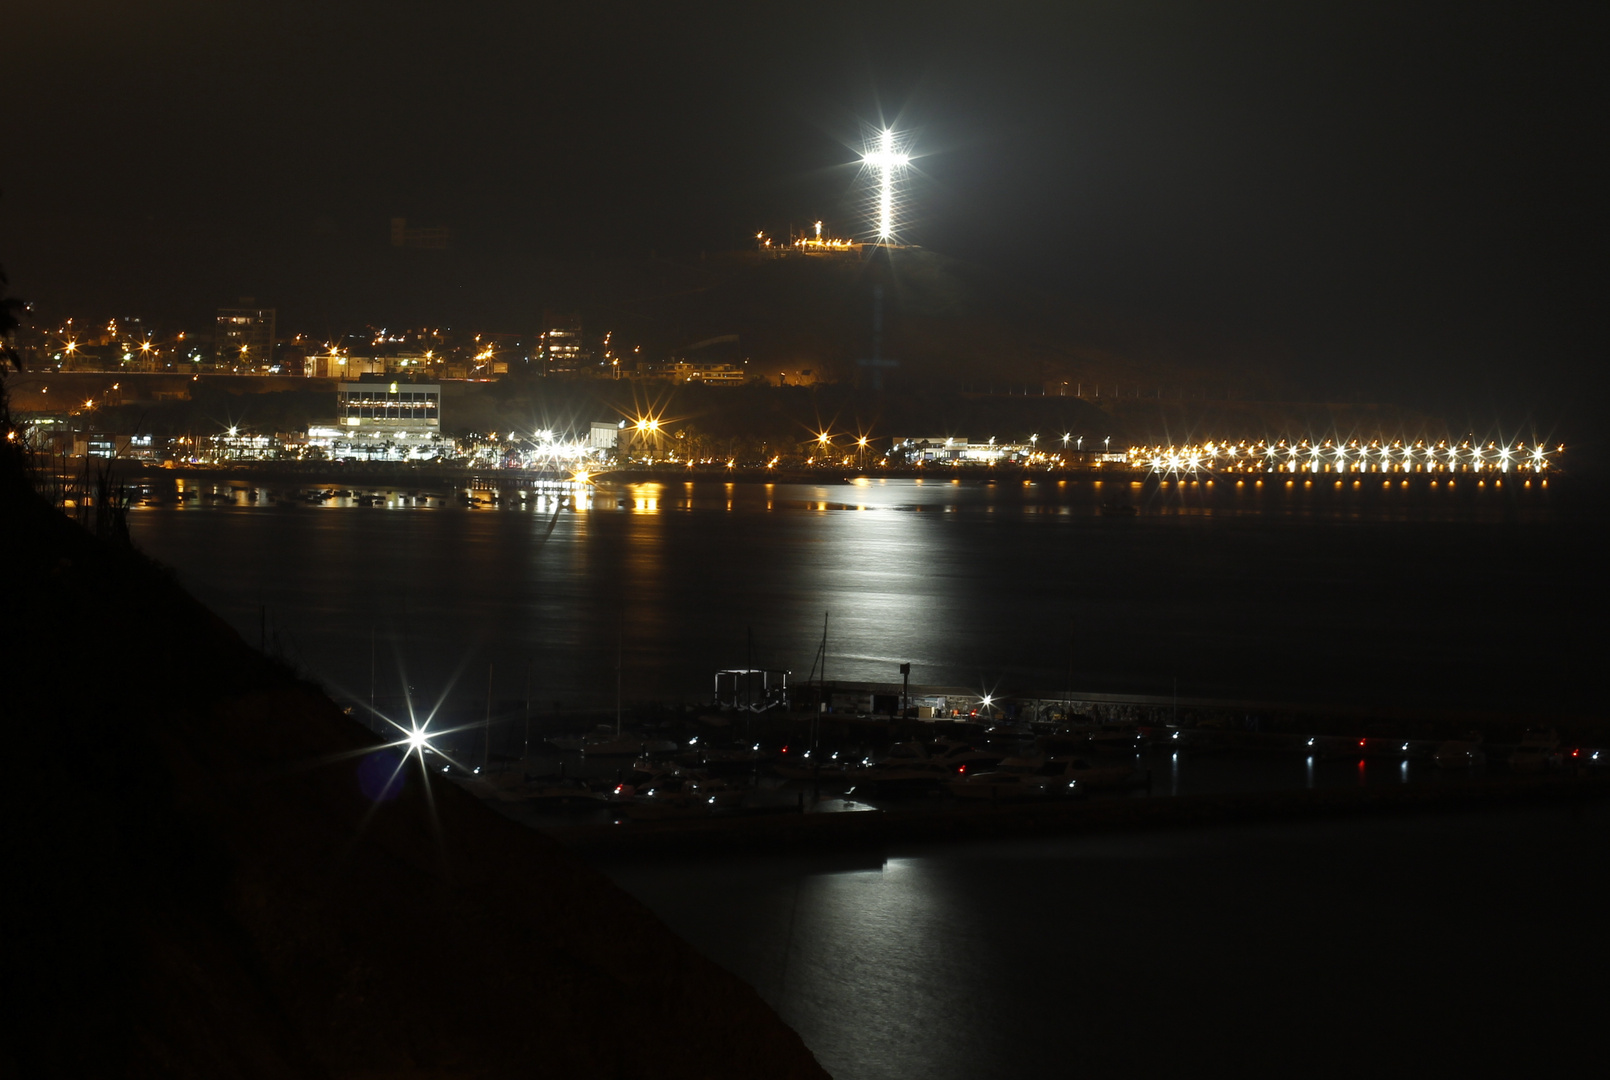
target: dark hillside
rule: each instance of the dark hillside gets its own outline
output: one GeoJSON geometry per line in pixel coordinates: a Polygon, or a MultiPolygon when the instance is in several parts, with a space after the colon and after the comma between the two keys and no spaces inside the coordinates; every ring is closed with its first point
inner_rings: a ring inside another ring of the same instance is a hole
{"type": "Polygon", "coordinates": [[[616,330],[620,342],[647,342],[646,349],[669,351],[720,335],[736,334],[753,370],[774,379],[777,369],[813,368],[838,381],[859,381],[865,374],[858,362],[872,355],[872,288],[883,287],[884,333],[881,355],[900,363],[884,377],[890,388],[920,389],[930,384],[987,392],[1068,382],[1070,395],[1079,383],[1089,397],[1095,386],[1212,392],[1221,397],[1227,385],[1246,398],[1280,391],[1264,358],[1197,342],[1182,343],[1114,315],[1055,300],[1011,276],[927,250],[914,248],[846,256],[763,258],[754,253],[725,253],[689,263],[605,261],[579,265],[564,284],[565,294],[593,320],[616,330]]]}
{"type": "Polygon", "coordinates": [[[370,738],[319,691],[253,650],[125,543],[97,538],[15,485],[0,495],[6,643],[0,711],[13,755],[6,795],[5,998],[12,1002],[0,1073],[30,1076],[823,1076],[807,1050],[748,987],[698,955],[643,908],[548,840],[499,818],[454,787],[412,776],[393,801],[373,804],[359,790],[358,770],[370,738]]]}

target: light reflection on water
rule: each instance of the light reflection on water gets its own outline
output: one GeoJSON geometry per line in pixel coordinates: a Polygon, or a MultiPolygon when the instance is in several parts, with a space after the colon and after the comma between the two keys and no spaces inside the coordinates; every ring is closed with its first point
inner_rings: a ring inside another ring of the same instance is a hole
{"type": "MultiPolygon", "coordinates": [[[[1487,628],[1557,626],[1569,621],[1574,586],[1596,562],[1594,533],[1551,515],[1547,501],[1450,501],[1422,489],[1358,503],[1270,493],[1208,500],[1176,487],[1052,483],[976,485],[926,481],[872,481],[848,485],[640,484],[602,488],[554,515],[548,496],[467,510],[453,503],[289,506],[233,501],[141,508],[131,517],[135,537],[253,641],[264,613],[291,656],[337,687],[367,687],[370,629],[433,694],[459,666],[492,664],[501,681],[532,666],[540,700],[612,705],[618,654],[627,700],[704,698],[713,670],[753,662],[805,675],[829,613],[829,679],[889,682],[910,661],[913,682],[1056,690],[1072,678],[1083,689],[1167,693],[1177,677],[1182,694],[1493,706],[1573,684],[1588,658],[1584,637],[1486,636],[1487,628]],[[1115,497],[1143,507],[1138,518],[1103,517],[1100,504],[1115,497]],[[1409,652],[1379,648],[1387,640],[1413,644],[1409,652]]],[[[497,696],[517,696],[517,681],[498,683],[497,696]]]]}
{"type": "Polygon", "coordinates": [[[974,954],[964,921],[948,909],[949,894],[929,879],[933,868],[919,860],[894,858],[881,869],[801,876],[775,992],[768,996],[801,1020],[796,1028],[809,1045],[837,1044],[843,1056],[865,1064],[886,1058],[893,1046],[908,1060],[884,1075],[926,1075],[989,1037],[980,1027],[980,1003],[958,989],[966,984],[966,972],[988,959],[974,954]]]}
{"type": "Polygon", "coordinates": [[[1598,957],[1592,948],[1520,947],[1514,939],[1537,911],[1561,928],[1594,926],[1597,901],[1583,857],[1610,841],[1610,811],[1592,803],[1585,807],[1335,821],[922,848],[893,854],[879,870],[876,853],[601,863],[602,869],[702,951],[757,987],[838,1080],[1092,1074],[1197,1075],[1207,1061],[1236,1062],[1238,1073],[1289,1075],[1323,1059],[1328,1075],[1365,1075],[1390,1059],[1394,1072],[1527,1059],[1547,1031],[1552,1053],[1596,1034],[1598,957]]]}

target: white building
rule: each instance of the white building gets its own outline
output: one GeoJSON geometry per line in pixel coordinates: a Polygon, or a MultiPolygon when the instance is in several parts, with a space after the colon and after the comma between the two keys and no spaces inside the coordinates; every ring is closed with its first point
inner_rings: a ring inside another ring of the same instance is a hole
{"type": "Polygon", "coordinates": [[[671,364],[668,370],[674,381],[681,383],[699,382],[712,384],[741,385],[748,379],[747,369],[740,364],[722,363],[700,363],[684,360],[677,360],[671,364]]]}
{"type": "Polygon", "coordinates": [[[441,384],[378,380],[338,383],[335,427],[316,426],[309,429],[309,443],[327,448],[337,456],[386,457],[412,457],[434,455],[441,446],[441,384]]]}
{"type": "Polygon", "coordinates": [[[966,436],[927,436],[899,438],[894,440],[890,451],[904,454],[909,462],[939,461],[944,462],[962,459],[969,445],[966,436]]]}

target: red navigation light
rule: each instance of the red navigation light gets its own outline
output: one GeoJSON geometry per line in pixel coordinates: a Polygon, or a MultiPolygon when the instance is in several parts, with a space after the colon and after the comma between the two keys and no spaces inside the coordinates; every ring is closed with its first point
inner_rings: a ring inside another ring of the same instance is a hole
{"type": "Polygon", "coordinates": [[[1573,749],[1572,754],[1572,758],[1578,757],[1580,753],[1580,749],[1573,749]]]}
{"type": "Polygon", "coordinates": [[[965,774],[966,770],[966,765],[962,765],[958,767],[957,772],[960,774],[965,774]]]}
{"type": "Polygon", "coordinates": [[[785,754],[789,752],[789,747],[785,744],[781,749],[781,753],[785,754]]]}
{"type": "Polygon", "coordinates": [[[1359,746],[1364,747],[1366,743],[1366,740],[1361,738],[1359,741],[1359,746]]]}
{"type": "Polygon", "coordinates": [[[624,785],[618,784],[614,790],[614,794],[620,794],[623,790],[624,785]]]}

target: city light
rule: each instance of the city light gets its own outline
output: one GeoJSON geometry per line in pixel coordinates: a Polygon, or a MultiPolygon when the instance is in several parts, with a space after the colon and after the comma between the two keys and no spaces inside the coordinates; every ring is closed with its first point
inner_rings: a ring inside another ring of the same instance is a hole
{"type": "Polygon", "coordinates": [[[1440,440],[1429,445],[1423,440],[1298,440],[1289,443],[1284,439],[1272,441],[1208,442],[1178,446],[1132,446],[1125,455],[1130,467],[1157,474],[1235,472],[1423,474],[1521,470],[1543,474],[1557,466],[1543,446],[1521,443],[1453,444],[1440,440]],[[1220,454],[1229,460],[1219,463],[1220,454]]]}
{"type": "MultiPolygon", "coordinates": [[[[489,379],[538,362],[533,341],[472,331],[372,327],[325,342],[297,333],[294,357],[284,372],[315,378],[350,378],[379,384],[356,412],[343,413],[338,425],[316,424],[301,432],[252,433],[218,424],[213,435],[130,445],[130,454],[145,461],[202,464],[274,459],[347,461],[402,460],[541,472],[559,482],[599,475],[616,464],[630,467],[659,462],[724,470],[867,467],[871,441],[861,418],[834,417],[846,430],[809,426],[781,454],[777,445],[744,446],[660,415],[662,406],[647,403],[624,409],[607,423],[577,421],[528,421],[503,438],[479,432],[455,439],[440,432],[440,394],[421,380],[489,379]]],[[[1194,481],[1245,475],[1249,490],[1261,476],[1303,477],[1306,485],[1353,485],[1367,474],[1375,485],[1421,478],[1433,484],[1504,487],[1509,479],[1545,489],[1565,465],[1564,446],[1512,430],[1452,437],[1446,430],[1414,434],[1333,430],[1296,437],[1218,437],[1149,445],[1091,431],[1081,436],[1068,420],[1062,433],[1025,427],[1017,435],[971,439],[944,434],[886,439],[879,467],[962,474],[971,468],[1058,473],[1133,474],[1131,478],[1194,481]],[[1092,438],[1092,453],[1082,452],[1085,437],[1092,438]]],[[[101,320],[64,319],[38,332],[28,348],[55,367],[81,372],[174,371],[195,382],[215,372],[281,371],[280,358],[258,341],[185,344],[194,334],[149,331],[139,319],[101,320]]],[[[888,240],[898,227],[900,171],[912,161],[899,131],[870,131],[863,164],[877,175],[879,236],[888,240]]],[[[641,356],[642,345],[627,350],[602,331],[589,369],[563,373],[578,378],[683,379],[667,360],[619,365],[619,356],[641,356]]],[[[70,388],[64,411],[79,427],[121,421],[125,394],[117,383],[70,388]]],[[[835,238],[826,220],[809,219],[791,242],[813,256],[840,242],[859,248],[863,241],[835,238]]],[[[41,406],[62,400],[61,388],[32,387],[41,406]]],[[[68,450],[65,428],[42,434],[59,452],[68,450]]],[[[755,377],[735,367],[734,384],[755,377]]]]}

